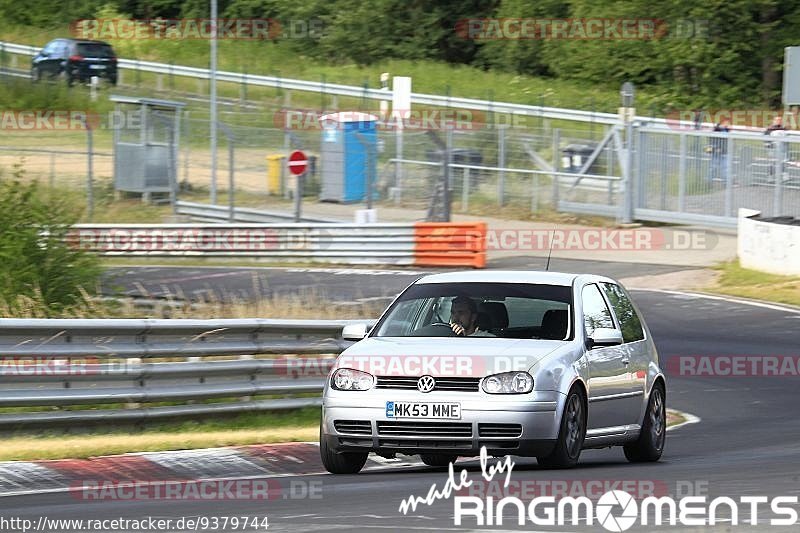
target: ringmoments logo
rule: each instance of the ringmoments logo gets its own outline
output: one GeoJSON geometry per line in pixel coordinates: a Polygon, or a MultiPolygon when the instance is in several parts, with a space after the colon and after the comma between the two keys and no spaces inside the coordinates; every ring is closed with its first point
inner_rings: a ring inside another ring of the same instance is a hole
{"type": "MultiPolygon", "coordinates": [[[[463,468],[457,476],[452,461],[448,467],[448,476],[441,488],[434,482],[425,497],[411,495],[400,502],[399,512],[405,515],[424,505],[430,506],[441,500],[453,498],[453,518],[455,526],[481,527],[510,525],[544,527],[589,525],[600,525],[604,530],[617,533],[625,531],[638,524],[645,526],[655,525],[712,526],[722,522],[727,526],[751,525],[796,526],[798,522],[797,496],[742,496],[737,499],[723,496],[710,499],[705,493],[678,497],[658,495],[662,486],[634,481],[633,489],[642,497],[640,502],[629,492],[620,488],[610,488],[595,500],[584,495],[566,496],[540,493],[532,498],[523,500],[518,496],[467,495],[475,483],[486,486],[503,482],[503,489],[507,490],[512,483],[511,476],[515,464],[509,455],[489,466],[486,447],[482,447],[480,453],[480,478],[471,480],[469,470],[463,468]]],[[[590,483],[579,485],[588,489],[590,483]]]]}

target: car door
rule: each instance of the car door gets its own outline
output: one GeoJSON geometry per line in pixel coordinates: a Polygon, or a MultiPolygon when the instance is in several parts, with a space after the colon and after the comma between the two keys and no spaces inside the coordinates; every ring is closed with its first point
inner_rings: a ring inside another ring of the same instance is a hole
{"type": "Polygon", "coordinates": [[[60,43],[60,40],[54,40],[47,44],[34,59],[34,63],[43,77],[55,75],[58,63],[57,60],[57,49],[60,43]]]}
{"type": "Polygon", "coordinates": [[[601,286],[623,336],[623,347],[628,365],[628,371],[630,382],[630,390],[632,394],[638,394],[639,401],[638,403],[639,411],[634,420],[628,423],[635,424],[640,424],[644,406],[644,399],[648,369],[652,356],[649,343],[645,339],[645,332],[640,318],[627,292],[620,286],[614,283],[602,282],[601,286]]]}
{"type": "MultiPolygon", "coordinates": [[[[638,416],[641,397],[635,397],[628,366],[626,362],[628,356],[624,345],[594,347],[586,351],[589,368],[588,391],[588,437],[622,432],[621,426],[632,424],[638,416]]],[[[584,339],[588,339],[597,328],[616,328],[616,324],[606,300],[597,284],[592,283],[584,286],[581,292],[583,316],[584,339]]]]}

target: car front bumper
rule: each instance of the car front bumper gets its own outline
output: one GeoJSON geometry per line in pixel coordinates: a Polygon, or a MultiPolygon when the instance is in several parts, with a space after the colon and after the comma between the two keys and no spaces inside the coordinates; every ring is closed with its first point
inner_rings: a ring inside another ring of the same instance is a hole
{"type": "Polygon", "coordinates": [[[535,391],[529,394],[504,396],[475,393],[449,394],[445,396],[405,391],[334,392],[329,390],[324,397],[322,414],[321,437],[331,449],[337,452],[357,452],[372,451],[382,455],[436,453],[472,456],[480,453],[481,448],[485,446],[489,455],[541,456],[550,453],[555,446],[565,395],[552,391],[535,391]],[[461,416],[457,421],[427,418],[395,419],[386,416],[386,401],[421,402],[460,402],[461,416]]]}

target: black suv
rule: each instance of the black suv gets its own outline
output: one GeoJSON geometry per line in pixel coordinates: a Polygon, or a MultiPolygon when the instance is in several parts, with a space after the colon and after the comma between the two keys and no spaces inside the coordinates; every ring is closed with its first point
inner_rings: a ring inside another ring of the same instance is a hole
{"type": "Polygon", "coordinates": [[[117,82],[117,58],[113,49],[109,44],[99,41],[68,39],[55,39],[46,45],[32,60],[31,77],[35,81],[47,78],[64,78],[70,86],[77,82],[86,83],[94,76],[105,79],[114,86],[117,82]]]}

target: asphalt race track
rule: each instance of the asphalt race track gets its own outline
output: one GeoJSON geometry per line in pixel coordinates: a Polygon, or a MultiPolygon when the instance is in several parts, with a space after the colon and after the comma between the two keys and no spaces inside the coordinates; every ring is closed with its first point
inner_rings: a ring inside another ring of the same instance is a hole
{"type": "MultiPolygon", "coordinates": [[[[258,297],[267,298],[297,294],[341,303],[380,298],[390,299],[419,277],[432,271],[421,269],[366,269],[334,267],[330,268],[252,267],[194,267],[155,266],[151,267],[117,267],[108,269],[103,285],[103,292],[108,295],[121,295],[137,298],[203,301],[251,300],[258,297]]],[[[552,258],[551,270],[593,273],[619,278],[667,273],[692,267],[605,262],[552,258]]],[[[508,269],[544,269],[546,258],[520,257],[493,261],[489,267],[508,269]]]]}
{"type": "MultiPolygon", "coordinates": [[[[635,291],[634,295],[652,331],[664,365],[669,368],[667,406],[696,415],[701,421],[669,431],[665,453],[660,463],[641,465],[628,464],[620,449],[585,451],[578,468],[565,471],[542,469],[532,460],[518,459],[510,478],[530,486],[589,486],[591,482],[610,483],[623,480],[636,486],[656,486],[672,496],[703,495],[708,497],[727,496],[737,501],[744,496],[800,496],[800,376],[727,377],[678,376],[677,356],[735,355],[800,357],[800,313],[774,306],[756,306],[720,299],[651,291],[635,291]]],[[[476,528],[474,519],[467,518],[461,528],[454,527],[452,499],[440,500],[404,515],[398,512],[401,501],[411,495],[424,497],[433,483],[441,487],[447,479],[446,469],[415,466],[391,465],[354,476],[315,475],[280,479],[281,483],[321,487],[320,497],[310,498],[286,492],[271,501],[80,501],[65,492],[0,498],[2,516],[66,518],[116,518],[226,516],[269,517],[269,531],[322,531],[339,530],[396,531],[467,530],[476,528]]],[[[798,531],[798,526],[787,527],[769,526],[769,518],[781,518],[762,503],[757,526],[747,524],[750,518],[749,506],[741,505],[740,525],[732,528],[728,511],[720,511],[721,522],[714,526],[634,526],[629,531],[798,531]]],[[[606,531],[598,524],[537,527],[529,522],[520,528],[514,520],[492,530],[606,531]]],[[[371,284],[389,292],[405,287],[415,276],[385,274],[371,278],[371,284]]],[[[309,285],[325,280],[329,287],[352,282],[346,275],[317,271],[309,285]]],[[[477,460],[457,463],[455,476],[465,465],[470,467],[469,478],[477,481],[481,475],[477,460]]],[[[229,278],[212,278],[215,286],[222,286],[229,278]]],[[[507,508],[505,515],[509,521],[514,513],[507,508]]],[[[249,527],[237,531],[264,531],[249,527]]]]}

